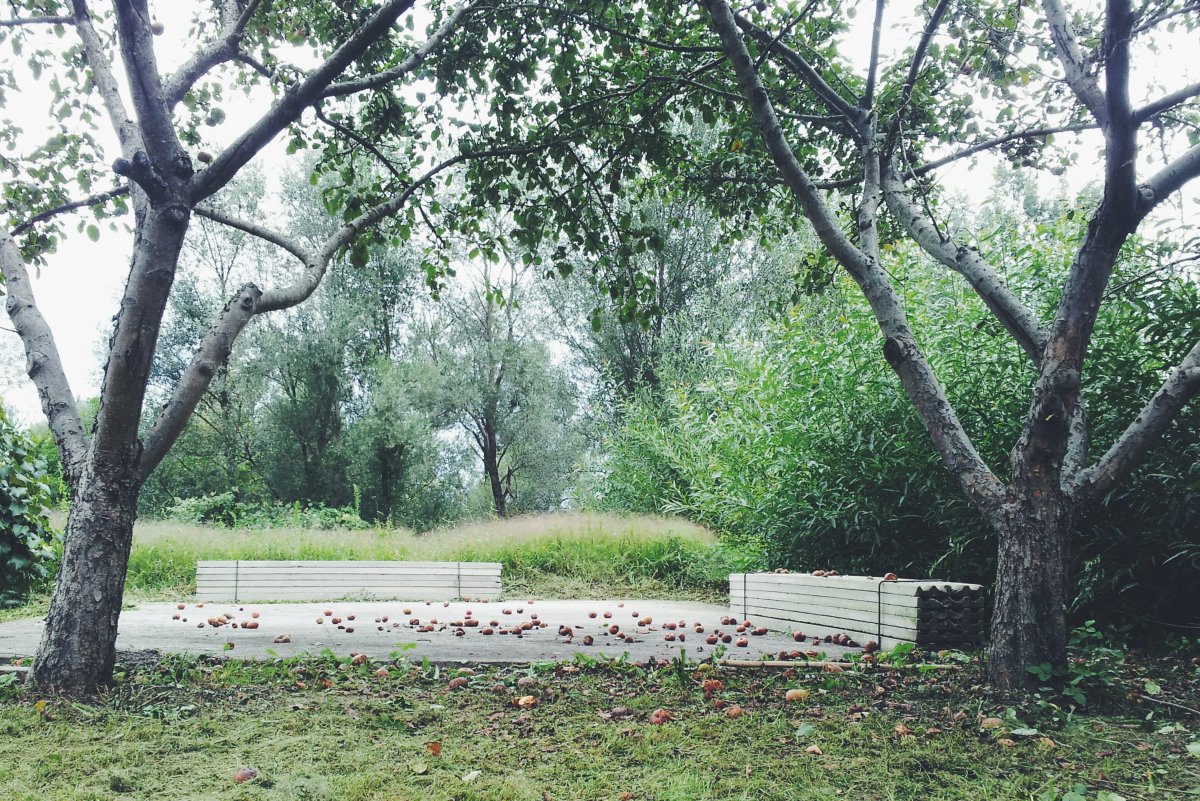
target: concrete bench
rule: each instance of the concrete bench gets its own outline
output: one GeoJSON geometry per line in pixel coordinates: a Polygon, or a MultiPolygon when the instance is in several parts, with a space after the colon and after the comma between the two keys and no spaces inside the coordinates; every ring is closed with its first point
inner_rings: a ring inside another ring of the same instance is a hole
{"type": "Polygon", "coordinates": [[[197,565],[196,598],[203,601],[310,601],[348,598],[410,600],[448,600],[458,598],[497,598],[501,592],[501,563],[476,562],[328,561],[199,561],[197,565]]]}
{"type": "Polygon", "coordinates": [[[885,650],[903,641],[926,647],[972,648],[982,644],[986,613],[984,591],[980,585],[931,580],[900,579],[892,581],[866,576],[818,576],[796,573],[730,574],[730,614],[770,628],[795,631],[818,636],[843,632],[861,644],[873,639],[885,650]]]}

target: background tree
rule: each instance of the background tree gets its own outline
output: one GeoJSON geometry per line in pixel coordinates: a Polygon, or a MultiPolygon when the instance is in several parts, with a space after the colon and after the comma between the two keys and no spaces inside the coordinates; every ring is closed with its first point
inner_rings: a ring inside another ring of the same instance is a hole
{"type": "Polygon", "coordinates": [[[545,342],[535,336],[537,325],[532,308],[525,305],[528,291],[521,272],[485,263],[478,282],[457,293],[443,295],[435,314],[417,335],[427,360],[422,368],[431,383],[426,391],[430,407],[448,421],[454,421],[469,438],[479,460],[495,513],[502,518],[519,508],[557,508],[563,498],[578,447],[572,443],[571,421],[576,405],[574,385],[552,362],[545,342]],[[537,479],[525,480],[533,472],[541,473],[537,479]]]}
{"type": "Polygon", "coordinates": [[[747,330],[773,313],[792,290],[796,241],[781,241],[771,250],[754,241],[732,242],[726,223],[710,212],[697,197],[668,198],[646,189],[654,181],[641,182],[646,195],[632,202],[642,224],[654,235],[656,247],[630,257],[622,282],[645,287],[638,292],[643,304],[623,308],[612,301],[622,293],[621,288],[597,279],[587,257],[580,258],[568,277],[540,282],[558,323],[558,331],[586,367],[599,377],[604,393],[596,400],[606,404],[628,402],[640,389],[655,393],[673,377],[685,376],[691,367],[707,357],[706,342],[720,341],[747,330]]]}

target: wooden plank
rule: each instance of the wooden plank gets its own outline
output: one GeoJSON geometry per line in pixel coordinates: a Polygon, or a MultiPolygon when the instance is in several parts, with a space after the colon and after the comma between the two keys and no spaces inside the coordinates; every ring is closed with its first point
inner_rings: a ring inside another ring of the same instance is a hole
{"type": "Polygon", "coordinates": [[[761,584],[774,584],[797,587],[802,586],[819,587],[824,586],[875,591],[876,586],[882,586],[883,591],[899,595],[913,595],[920,589],[942,588],[952,590],[982,591],[982,585],[933,580],[905,581],[890,581],[884,582],[878,577],[854,576],[819,577],[803,574],[751,573],[753,574],[730,574],[731,587],[735,582],[740,587],[744,575],[748,585],[761,584]]]}
{"type": "MultiPolygon", "coordinates": [[[[908,612],[916,612],[919,607],[915,597],[898,599],[884,596],[879,599],[855,593],[841,593],[836,591],[814,592],[800,591],[778,592],[770,592],[759,590],[749,590],[745,597],[750,601],[773,602],[821,602],[828,606],[836,606],[840,608],[874,610],[880,607],[897,613],[908,612]]],[[[743,596],[741,592],[731,594],[731,605],[741,604],[743,596]]]]}
{"type": "MultiPolygon", "coordinates": [[[[956,615],[943,613],[932,619],[927,615],[913,616],[884,614],[880,617],[873,612],[859,611],[849,611],[833,608],[795,606],[787,607],[751,604],[744,618],[753,621],[756,614],[764,614],[787,619],[819,619],[827,622],[842,621],[849,625],[857,625],[872,628],[881,622],[884,626],[897,626],[918,630],[927,635],[942,634],[948,636],[958,633],[974,633],[982,628],[986,621],[986,615],[956,615]]],[[[735,611],[741,611],[740,605],[735,611]]]]}
{"type": "Polygon", "coordinates": [[[452,564],[434,567],[410,566],[400,564],[388,566],[380,566],[376,565],[357,567],[346,565],[326,565],[318,562],[304,565],[280,565],[247,563],[225,566],[198,566],[197,573],[237,571],[260,573],[287,573],[306,572],[358,574],[427,574],[500,575],[500,569],[486,566],[472,565],[464,565],[460,568],[452,564]]]}
{"type": "Polygon", "coordinates": [[[800,611],[809,609],[836,610],[852,616],[877,615],[904,617],[914,620],[926,619],[932,621],[952,621],[956,619],[964,620],[985,617],[986,611],[982,608],[950,608],[944,609],[896,606],[865,601],[850,601],[802,595],[788,598],[749,596],[744,599],[740,597],[733,598],[730,606],[734,609],[753,605],[770,607],[786,610],[800,611]]]}
{"type": "MultiPolygon", "coordinates": [[[[747,614],[744,616],[752,621],[756,613],[770,614],[775,616],[800,618],[806,616],[817,616],[831,620],[843,620],[866,626],[875,626],[878,616],[874,610],[844,610],[840,608],[817,605],[793,604],[789,605],[771,604],[757,604],[751,603],[745,607],[747,614]]],[[[886,624],[902,626],[916,630],[918,626],[918,619],[915,613],[910,615],[885,613],[878,617],[886,624]]],[[[739,605],[736,609],[744,608],[739,605]]]]}
{"type": "Polygon", "coordinates": [[[195,597],[198,601],[215,603],[236,603],[240,604],[303,601],[325,602],[388,601],[416,603],[426,601],[451,601],[459,597],[457,591],[450,589],[440,589],[417,593],[377,592],[373,593],[344,588],[333,592],[319,592],[299,590],[261,592],[249,591],[241,591],[236,598],[230,592],[197,592],[195,597]]]}
{"type": "MultiPolygon", "coordinates": [[[[915,642],[915,638],[890,636],[886,631],[882,639],[873,631],[828,627],[810,623],[800,623],[787,619],[759,615],[755,622],[777,631],[789,632],[797,628],[802,628],[808,636],[818,635],[822,637],[828,634],[845,633],[860,644],[873,640],[878,642],[882,648],[887,649],[900,642],[915,642]]],[[[786,650],[820,649],[826,643],[816,644],[808,643],[796,643],[786,650]]],[[[750,638],[752,647],[756,638],[750,638]]]]}
{"type": "Polygon", "coordinates": [[[868,620],[844,617],[836,614],[798,613],[766,608],[752,608],[746,618],[753,623],[760,618],[788,621],[797,629],[801,629],[808,633],[810,627],[820,627],[828,633],[857,631],[870,633],[874,639],[877,632],[887,635],[915,639],[919,633],[915,621],[885,621],[880,628],[874,619],[868,620]]]}
{"type": "Polygon", "coordinates": [[[400,561],[312,560],[203,560],[197,562],[197,567],[228,567],[239,566],[243,568],[250,566],[281,566],[300,567],[319,566],[329,568],[348,567],[352,568],[393,567],[402,567],[416,569],[422,569],[461,565],[463,568],[472,567],[485,567],[498,572],[502,567],[501,563],[489,562],[472,562],[436,561],[422,562],[400,561]]]}
{"type": "Polygon", "coordinates": [[[252,600],[328,600],[352,597],[366,597],[401,600],[445,600],[465,596],[492,596],[501,594],[501,563],[477,562],[430,562],[323,560],[250,560],[246,561],[208,560],[197,563],[197,599],[209,600],[247,601],[252,600]]]}
{"type": "Polygon", "coordinates": [[[249,565],[243,565],[239,567],[221,568],[205,568],[196,570],[198,575],[244,574],[275,575],[313,574],[318,575],[388,575],[401,576],[412,575],[455,576],[459,575],[470,576],[499,577],[501,572],[495,570],[465,569],[461,571],[452,569],[438,570],[420,568],[387,570],[376,568],[353,569],[345,567],[325,568],[320,566],[310,567],[281,567],[264,569],[249,565]]]}
{"type": "Polygon", "coordinates": [[[499,585],[500,579],[496,577],[484,577],[426,576],[384,577],[370,575],[357,577],[343,576],[329,576],[324,574],[280,576],[260,576],[244,573],[239,575],[225,575],[215,578],[207,577],[197,580],[206,583],[237,583],[256,582],[270,584],[307,583],[318,583],[330,585],[347,584],[377,584],[391,586],[407,586],[427,584],[453,586],[461,585],[484,586],[499,585]]]}

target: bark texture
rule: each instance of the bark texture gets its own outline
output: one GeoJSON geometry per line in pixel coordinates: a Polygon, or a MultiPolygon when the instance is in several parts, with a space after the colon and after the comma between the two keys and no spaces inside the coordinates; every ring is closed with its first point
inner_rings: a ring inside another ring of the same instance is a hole
{"type": "Polygon", "coordinates": [[[32,675],[39,691],[77,697],[90,695],[111,683],[115,656],[115,645],[138,494],[131,476],[126,473],[86,474],[74,494],[65,534],[63,558],[44,631],[33,666],[32,675]]]}

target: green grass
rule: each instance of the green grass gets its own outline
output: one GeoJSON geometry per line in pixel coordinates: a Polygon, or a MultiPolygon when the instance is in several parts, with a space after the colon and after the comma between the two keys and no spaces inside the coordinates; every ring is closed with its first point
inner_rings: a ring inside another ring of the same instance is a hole
{"type": "Polygon", "coordinates": [[[979,688],[977,666],[953,677],[879,674],[855,678],[816,673],[794,676],[691,666],[684,670],[569,665],[480,671],[465,690],[448,691],[449,672],[400,662],[385,679],[373,676],[374,667],[329,659],[265,664],[170,661],[155,671],[123,678],[110,696],[93,706],[15,696],[0,702],[0,799],[299,799],[349,801],[473,801],[563,801],[630,798],[659,801],[811,799],[1026,799],[1062,801],[1072,787],[1085,799],[1185,799],[1200,783],[1200,762],[1185,750],[1196,735],[1160,718],[1146,727],[1138,709],[1133,717],[1074,717],[1066,727],[1023,737],[1013,731],[1039,725],[1028,710],[1009,710],[990,701],[979,688]],[[721,679],[720,700],[741,705],[746,715],[731,720],[700,692],[700,679],[721,679]],[[804,704],[784,704],[784,689],[805,686],[813,692],[804,704]],[[258,769],[258,779],[235,786],[233,776],[242,765],[258,769]],[[653,726],[649,713],[659,707],[672,711],[674,721],[653,726]],[[1003,718],[999,728],[980,728],[980,715],[1003,718]],[[537,705],[522,711],[513,702],[528,693],[537,705]],[[431,754],[429,743],[441,743],[441,755],[431,754]]]}
{"type": "MultiPolygon", "coordinates": [[[[126,584],[126,600],[170,600],[193,593],[197,560],[305,559],[500,561],[506,592],[524,597],[568,597],[575,598],[638,597],[722,601],[727,595],[727,576],[751,562],[718,544],[714,535],[703,527],[678,518],[576,513],[526,516],[439,529],[420,536],[406,530],[231,529],[168,521],[139,521],[136,525],[126,584]]],[[[45,614],[46,596],[35,596],[20,608],[0,611],[0,621],[45,614]]]]}

